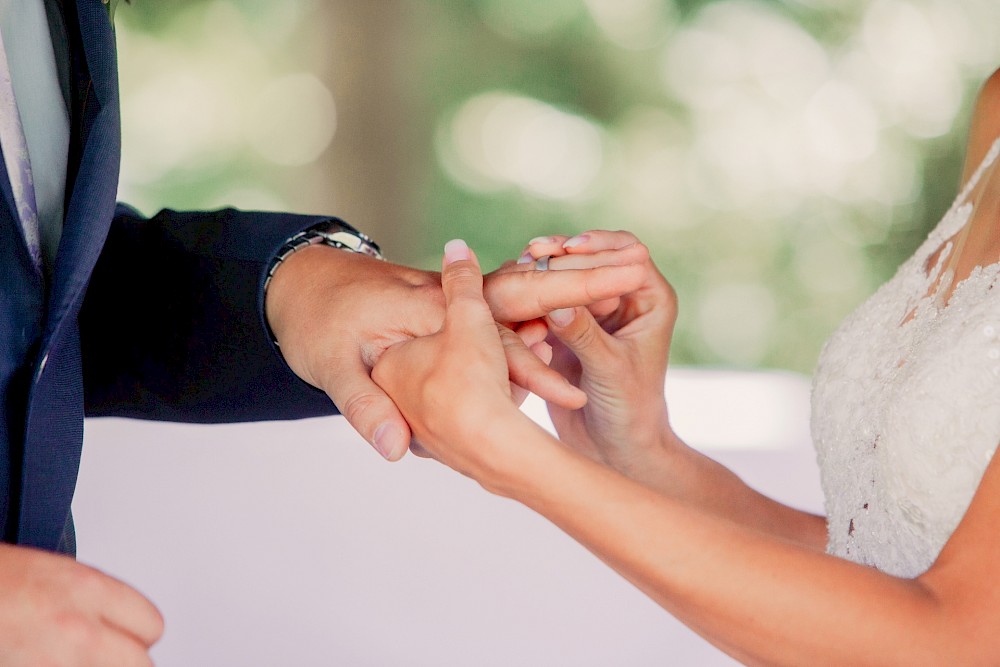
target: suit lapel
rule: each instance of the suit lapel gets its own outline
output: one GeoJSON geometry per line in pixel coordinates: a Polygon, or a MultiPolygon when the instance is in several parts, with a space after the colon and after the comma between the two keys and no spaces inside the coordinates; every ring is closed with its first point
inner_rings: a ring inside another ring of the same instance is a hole
{"type": "Polygon", "coordinates": [[[50,337],[56,333],[64,316],[79,301],[107,235],[115,210],[120,161],[120,121],[115,40],[105,5],[99,0],[76,0],[78,22],[70,21],[68,28],[73,52],[74,110],[74,139],[71,146],[70,189],[63,232],[56,261],[46,335],[50,337]]]}
{"type": "Polygon", "coordinates": [[[31,388],[21,474],[18,541],[52,550],[59,547],[67,522],[79,465],[83,433],[83,387],[77,315],[90,277],[108,233],[115,210],[120,160],[120,118],[114,33],[102,0],[74,0],[66,0],[65,5],[72,63],[73,122],[68,180],[69,198],[51,286],[40,351],[41,359],[31,388]]]}

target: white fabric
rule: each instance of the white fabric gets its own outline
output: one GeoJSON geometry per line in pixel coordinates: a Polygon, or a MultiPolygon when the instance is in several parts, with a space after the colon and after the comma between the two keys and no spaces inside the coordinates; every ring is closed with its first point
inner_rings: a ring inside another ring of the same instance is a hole
{"type": "Polygon", "coordinates": [[[993,289],[1000,276],[1000,263],[978,268],[955,288],[946,304],[931,293],[953,253],[951,240],[971,219],[980,182],[996,161],[1000,146],[999,138],[937,227],[897,274],[846,320],[824,347],[814,379],[811,426],[824,488],[829,531],[828,552],[900,576],[913,577],[929,569],[964,514],[1000,440],[1000,289],[993,289]]]}
{"type": "Polygon", "coordinates": [[[50,268],[53,264],[62,229],[70,131],[68,111],[60,87],[50,33],[43,0],[0,0],[0,26],[31,165],[40,232],[43,257],[50,268]]]}

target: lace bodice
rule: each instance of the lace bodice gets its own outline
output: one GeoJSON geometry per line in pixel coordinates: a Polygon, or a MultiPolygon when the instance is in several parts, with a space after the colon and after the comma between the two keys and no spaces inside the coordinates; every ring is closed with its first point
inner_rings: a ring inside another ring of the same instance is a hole
{"type": "Polygon", "coordinates": [[[812,429],[826,500],[830,553],[899,576],[913,577],[929,569],[964,514],[1000,439],[1000,289],[993,289],[1000,276],[1000,264],[976,268],[969,277],[956,285],[946,304],[931,294],[953,251],[951,240],[966,225],[973,213],[972,193],[985,172],[996,161],[1000,148],[999,138],[937,227],[897,274],[846,320],[825,345],[813,380],[812,429]]]}

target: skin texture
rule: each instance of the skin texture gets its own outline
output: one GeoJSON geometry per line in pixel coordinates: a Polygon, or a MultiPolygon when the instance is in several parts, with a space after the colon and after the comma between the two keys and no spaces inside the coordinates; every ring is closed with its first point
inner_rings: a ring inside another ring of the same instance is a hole
{"type": "MultiPolygon", "coordinates": [[[[589,394],[587,405],[577,412],[549,406],[561,440],[554,439],[511,406],[506,363],[482,293],[482,280],[474,255],[454,245],[447,252],[442,280],[447,304],[444,324],[435,334],[389,347],[373,370],[373,379],[393,397],[430,455],[474,479],[490,491],[519,501],[552,521],[670,612],[723,650],[749,665],[1000,665],[1000,585],[1000,533],[1000,461],[991,461],[965,516],[928,572],[912,579],[899,578],[824,554],[824,519],[783,506],[752,491],[726,469],[692,451],[671,432],[661,384],[676,307],[673,292],[649,262],[638,290],[593,312],[581,307],[547,315],[554,350],[553,365],[589,394]]],[[[531,243],[524,261],[551,254],[550,271],[564,258],[635,243],[627,233],[594,231],[571,239],[552,237],[531,243]]],[[[1000,79],[994,74],[981,92],[968,153],[970,163],[978,163],[1000,130],[1000,79]]],[[[989,264],[1000,258],[1000,247],[984,242],[966,244],[957,266],[989,264]]],[[[968,235],[989,239],[996,216],[973,216],[968,235]]]]}
{"type": "MultiPolygon", "coordinates": [[[[266,314],[288,364],[305,381],[325,390],[351,423],[390,461],[402,457],[411,443],[410,427],[384,392],[371,381],[370,372],[384,350],[393,344],[438,330],[445,315],[439,274],[420,271],[327,247],[312,247],[293,254],[282,263],[270,284],[265,305],[266,314]]],[[[50,665],[150,665],[148,650],[162,635],[163,621],[155,607],[133,588],[71,559],[29,549],[0,544],[0,665],[40,667],[50,665]]],[[[584,393],[546,365],[553,351],[545,339],[547,330],[537,322],[514,333],[512,326],[538,318],[554,308],[591,303],[634,291],[643,274],[637,254],[626,251],[588,257],[573,270],[545,276],[511,263],[490,275],[488,286],[492,330],[509,370],[503,379],[509,403],[520,402],[529,390],[571,410],[587,402],[584,393]]],[[[413,441],[414,452],[423,453],[418,443],[413,441]]]]}
{"type": "MultiPolygon", "coordinates": [[[[282,263],[270,284],[264,309],[289,366],[305,381],[325,390],[351,423],[390,461],[402,457],[411,445],[411,430],[393,403],[370,378],[371,368],[390,345],[439,330],[444,317],[444,301],[438,273],[420,271],[327,247],[312,247],[293,254],[282,263]]],[[[148,650],[162,636],[163,620],[154,605],[131,587],[71,559],[30,549],[0,544],[0,665],[27,666],[150,665],[148,650]]],[[[502,380],[511,406],[531,391],[571,410],[587,402],[584,393],[546,365],[553,353],[538,318],[554,308],[598,302],[635,290],[643,274],[638,254],[626,251],[590,256],[573,270],[543,275],[512,263],[490,274],[487,291],[491,310],[490,325],[508,369],[502,380]],[[535,319],[515,333],[511,327],[535,319]]],[[[418,443],[412,441],[414,452],[423,453],[418,443]]]]}
{"type": "MultiPolygon", "coordinates": [[[[548,409],[561,440],[586,456],[660,492],[711,511],[822,551],[826,541],[825,520],[776,503],[748,487],[727,469],[683,443],[670,427],[664,389],[671,336],[677,314],[677,295],[648,258],[644,264],[645,277],[639,289],[616,300],[616,308],[596,314],[585,307],[550,313],[547,319],[554,346],[552,366],[587,393],[588,402],[581,410],[571,409],[549,402],[548,409]]],[[[561,257],[640,245],[638,239],[628,232],[595,231],[572,238],[554,236],[530,245],[527,251],[532,256],[551,255],[554,267],[561,257]]]]}
{"type": "Polygon", "coordinates": [[[139,667],[153,664],[148,655],[149,648],[163,635],[163,620],[153,604],[128,585],[68,557],[21,547],[0,545],[0,595],[4,601],[0,608],[0,664],[21,667],[114,665],[124,667],[139,667]]]}
{"type": "MultiPolygon", "coordinates": [[[[445,314],[439,274],[413,269],[319,245],[294,253],[279,266],[269,287],[265,305],[267,317],[288,365],[305,381],[326,391],[348,421],[389,461],[403,457],[412,439],[409,427],[391,400],[370,379],[370,371],[385,349],[393,344],[437,331],[445,314]]],[[[588,257],[573,270],[544,274],[510,263],[490,274],[486,281],[487,300],[496,321],[504,324],[501,334],[509,365],[509,381],[568,408],[581,407],[586,397],[543,363],[548,352],[536,329],[529,328],[520,339],[507,326],[536,319],[555,308],[589,304],[633,291],[642,277],[641,259],[635,251],[625,250],[588,257]]],[[[514,399],[524,397],[524,391],[518,390],[514,399]]]]}

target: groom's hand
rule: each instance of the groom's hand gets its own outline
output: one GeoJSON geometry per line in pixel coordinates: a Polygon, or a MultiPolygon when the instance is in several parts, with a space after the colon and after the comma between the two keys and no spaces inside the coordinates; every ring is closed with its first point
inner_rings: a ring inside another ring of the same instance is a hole
{"type": "MultiPolygon", "coordinates": [[[[289,367],[305,381],[324,390],[349,422],[388,460],[397,460],[405,454],[412,438],[409,426],[388,396],[371,380],[370,371],[384,350],[396,343],[438,331],[444,320],[444,300],[438,273],[414,269],[323,246],[315,246],[293,253],[277,270],[267,292],[266,315],[289,367]]],[[[623,255],[590,270],[528,273],[523,267],[507,266],[487,276],[485,292],[496,319],[510,323],[542,317],[552,309],[584,304],[634,290],[643,276],[639,265],[623,255]]],[[[510,335],[504,341],[513,382],[572,407],[583,405],[584,397],[510,335]]]]}
{"type": "Polygon", "coordinates": [[[39,665],[113,665],[125,667],[147,667],[152,665],[149,655],[150,648],[163,634],[163,619],[153,604],[130,586],[68,557],[28,548],[2,544],[0,548],[0,664],[13,667],[35,667],[39,665]]]}

